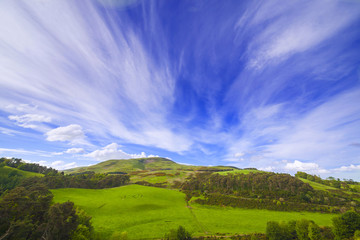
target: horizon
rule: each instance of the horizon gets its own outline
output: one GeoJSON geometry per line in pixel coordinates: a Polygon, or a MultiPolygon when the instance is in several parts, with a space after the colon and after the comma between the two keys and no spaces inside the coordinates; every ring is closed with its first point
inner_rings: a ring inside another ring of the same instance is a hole
{"type": "Polygon", "coordinates": [[[49,2],[3,0],[0,4],[0,157],[14,157],[60,170],[95,164],[104,160],[155,157],[167,158],[177,163],[199,166],[230,166],[293,174],[299,171],[322,176],[360,180],[360,3],[356,1],[335,0],[297,1],[286,3],[276,0],[258,2],[246,1],[166,1],[120,0],[53,1],[49,2]]]}

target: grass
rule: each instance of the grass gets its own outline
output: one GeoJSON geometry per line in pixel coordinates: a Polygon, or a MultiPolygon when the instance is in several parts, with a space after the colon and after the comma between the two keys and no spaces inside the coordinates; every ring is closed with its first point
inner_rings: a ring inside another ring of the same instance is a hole
{"type": "Polygon", "coordinates": [[[260,170],[256,170],[240,169],[236,169],[232,171],[228,171],[216,172],[221,175],[226,175],[230,173],[238,173],[249,174],[251,172],[255,173],[262,172],[264,172],[260,170]]]}
{"type": "Polygon", "coordinates": [[[233,208],[229,207],[206,206],[197,204],[192,206],[192,210],[196,216],[199,222],[205,229],[208,233],[215,234],[222,234],[229,235],[245,233],[260,232],[264,233],[266,229],[266,225],[268,221],[284,221],[304,219],[312,220],[320,226],[324,226],[331,225],[331,218],[337,215],[333,214],[325,214],[305,212],[285,212],[265,210],[233,208]]]}
{"type": "Polygon", "coordinates": [[[331,218],[336,215],[327,214],[298,212],[278,212],[274,211],[233,208],[227,207],[205,206],[194,204],[190,208],[186,205],[184,193],[173,190],[135,185],[129,185],[116,188],[95,190],[91,189],[60,189],[52,190],[55,202],[73,201],[76,205],[85,210],[93,219],[94,229],[103,235],[103,239],[107,239],[115,232],[120,233],[126,231],[130,239],[161,238],[172,229],[176,229],[180,225],[184,226],[187,230],[191,232],[196,236],[220,234],[232,235],[238,233],[261,232],[265,232],[266,224],[268,220],[283,221],[294,220],[303,218],[313,220],[320,225],[331,225],[331,218]]]}
{"type": "Polygon", "coordinates": [[[104,235],[104,239],[110,237],[114,231],[121,232],[126,231],[131,239],[143,239],[149,237],[162,238],[164,234],[181,225],[193,232],[198,232],[199,230],[196,225],[193,225],[193,218],[184,201],[185,195],[177,191],[136,185],[129,185],[121,187],[108,189],[93,190],[89,189],[59,189],[53,190],[55,202],[63,202],[69,200],[73,201],[78,206],[83,209],[91,216],[93,216],[93,224],[96,230],[104,235]]]}
{"type": "Polygon", "coordinates": [[[10,172],[15,171],[23,177],[25,178],[28,177],[42,177],[43,175],[43,174],[31,172],[25,171],[18,169],[6,166],[2,166],[4,167],[0,167],[0,176],[3,177],[7,177],[10,172]]]}
{"type": "Polygon", "coordinates": [[[338,190],[338,189],[333,187],[318,183],[305,179],[301,178],[298,178],[305,183],[307,183],[316,190],[321,190],[325,191],[330,190],[338,190]]]}

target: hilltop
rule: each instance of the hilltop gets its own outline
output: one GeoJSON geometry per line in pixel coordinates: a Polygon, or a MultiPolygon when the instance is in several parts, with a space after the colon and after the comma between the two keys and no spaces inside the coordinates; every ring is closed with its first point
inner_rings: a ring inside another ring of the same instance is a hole
{"type": "Polygon", "coordinates": [[[118,172],[129,173],[139,171],[165,171],[174,170],[197,171],[231,171],[239,169],[235,167],[219,166],[214,167],[198,166],[180,164],[166,158],[156,157],[150,158],[123,159],[117,159],[109,160],[93,165],[86,167],[81,167],[70,169],[63,171],[67,174],[82,173],[80,172],[92,171],[96,173],[109,173],[118,172]]]}

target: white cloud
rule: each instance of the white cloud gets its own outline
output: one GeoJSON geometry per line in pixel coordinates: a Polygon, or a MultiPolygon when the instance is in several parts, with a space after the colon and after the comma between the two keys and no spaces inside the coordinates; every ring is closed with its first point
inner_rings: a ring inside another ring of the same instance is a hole
{"type": "Polygon", "coordinates": [[[29,113],[27,112],[31,112],[37,109],[37,106],[36,106],[29,104],[8,104],[10,105],[6,105],[5,108],[7,110],[23,113],[24,112],[29,113]]]}
{"type": "Polygon", "coordinates": [[[72,148],[68,149],[64,152],[66,153],[73,154],[84,153],[84,149],[82,148],[72,148]]]}
{"type": "MultiPolygon", "coordinates": [[[[63,1],[33,2],[15,1],[0,1],[0,32],[5,33],[0,35],[1,48],[0,53],[0,88],[3,92],[0,96],[0,104],[14,108],[28,107],[25,103],[30,102],[53,120],[56,125],[79,123],[96,137],[106,139],[120,139],[126,142],[155,147],[180,152],[189,150],[193,142],[190,136],[177,130],[177,125],[167,119],[175,99],[174,94],[176,77],[168,60],[167,49],[165,45],[156,53],[160,56],[155,62],[136,32],[132,31],[126,21],[115,21],[110,14],[108,21],[104,20],[94,1],[86,1],[80,4],[69,0],[63,1]]],[[[65,141],[72,137],[54,137],[48,136],[49,140],[65,141]]]]}
{"type": "Polygon", "coordinates": [[[296,160],[292,163],[286,163],[285,168],[286,170],[295,171],[315,171],[319,169],[319,165],[315,163],[307,163],[301,162],[297,160],[296,160]]]}
{"type": "Polygon", "coordinates": [[[339,168],[334,169],[334,171],[347,172],[360,170],[360,165],[354,165],[352,164],[348,166],[342,166],[339,168]]]}
{"type": "Polygon", "coordinates": [[[41,126],[39,126],[39,123],[47,123],[51,122],[51,117],[49,117],[37,114],[27,114],[23,115],[10,115],[8,118],[11,120],[15,121],[17,125],[25,128],[29,128],[34,129],[41,128],[41,126]]]}
{"type": "Polygon", "coordinates": [[[62,170],[72,168],[78,167],[77,166],[76,162],[66,163],[64,161],[58,160],[59,161],[55,161],[50,164],[50,167],[54,168],[58,170],[62,170]]]}
{"type": "Polygon", "coordinates": [[[74,144],[81,144],[85,143],[85,139],[84,141],[85,136],[84,134],[81,126],[76,124],[72,124],[64,127],[59,127],[51,130],[46,133],[47,138],[46,139],[46,140],[51,141],[68,141],[74,144]]]}
{"type": "Polygon", "coordinates": [[[112,159],[121,159],[140,158],[145,158],[147,157],[145,153],[143,152],[140,154],[129,154],[119,149],[118,150],[119,145],[115,143],[112,143],[108,145],[99,150],[96,150],[90,153],[85,155],[85,156],[94,158],[95,159],[100,161],[112,159]]]}
{"type": "MultiPolygon", "coordinates": [[[[324,41],[330,38],[353,22],[358,16],[359,12],[357,8],[350,9],[340,1],[313,1],[309,2],[295,1],[290,4],[286,4],[280,1],[268,1],[261,5],[260,8],[254,8],[255,13],[253,13],[252,20],[250,20],[249,26],[254,27],[254,25],[263,24],[271,19],[273,20],[261,31],[255,37],[251,47],[252,53],[250,63],[251,67],[261,67],[271,61],[278,62],[294,54],[306,51],[318,45],[324,41]]],[[[242,21],[239,21],[238,26],[242,28],[242,21]]]]}
{"type": "Polygon", "coordinates": [[[245,154],[241,152],[238,152],[234,154],[234,157],[238,158],[244,156],[245,154]]]}

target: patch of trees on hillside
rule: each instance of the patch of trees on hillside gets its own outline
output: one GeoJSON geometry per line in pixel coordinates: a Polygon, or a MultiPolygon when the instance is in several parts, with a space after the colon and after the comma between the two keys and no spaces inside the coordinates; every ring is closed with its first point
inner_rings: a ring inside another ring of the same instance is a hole
{"type": "Polygon", "coordinates": [[[239,173],[223,175],[218,174],[200,173],[195,174],[189,177],[181,186],[182,191],[187,194],[187,200],[189,200],[194,196],[202,196],[194,201],[201,204],[220,205],[237,207],[292,211],[300,211],[304,210],[308,211],[331,212],[344,212],[351,209],[357,209],[359,203],[343,192],[337,193],[326,191],[316,191],[308,184],[288,174],[280,174],[265,172],[251,173],[247,174],[239,173]]]}
{"type": "Polygon", "coordinates": [[[269,221],[266,228],[266,235],[269,240],[288,240],[292,239],[307,240],[330,240],[334,239],[338,240],[347,239],[356,239],[357,235],[360,231],[360,214],[355,212],[350,211],[332,219],[333,225],[332,227],[320,227],[315,223],[313,221],[304,219],[296,221],[283,222],[269,221]]]}
{"type": "Polygon", "coordinates": [[[53,195],[47,188],[42,185],[32,185],[27,187],[16,187],[5,194],[0,201],[0,239],[16,240],[21,239],[35,239],[53,240],[70,239],[93,239],[93,228],[91,224],[91,217],[87,216],[83,211],[77,210],[72,202],[58,203],[52,204],[53,195]]]}
{"type": "Polygon", "coordinates": [[[50,167],[43,166],[35,163],[27,163],[22,160],[23,159],[15,158],[10,158],[12,159],[4,158],[0,158],[0,167],[3,166],[8,166],[14,168],[20,169],[20,170],[32,172],[39,173],[46,175],[53,175],[58,174],[58,171],[57,170],[50,167]]]}
{"type": "Polygon", "coordinates": [[[328,177],[327,179],[323,179],[318,176],[305,173],[305,172],[298,171],[295,175],[295,177],[300,178],[306,179],[310,181],[322,184],[328,186],[341,189],[340,188],[351,191],[356,192],[357,192],[357,189],[355,188],[351,188],[350,184],[351,185],[360,185],[360,183],[355,181],[351,179],[345,179],[342,181],[341,182],[339,178],[335,179],[334,177],[328,177]]]}
{"type": "Polygon", "coordinates": [[[33,177],[25,179],[21,184],[21,186],[30,186],[34,184],[42,184],[51,189],[64,188],[77,188],[96,189],[109,188],[116,187],[128,184],[130,180],[129,175],[115,175],[96,173],[92,172],[88,172],[83,174],[69,175],[64,175],[60,174],[52,176],[37,177],[33,177]]]}

